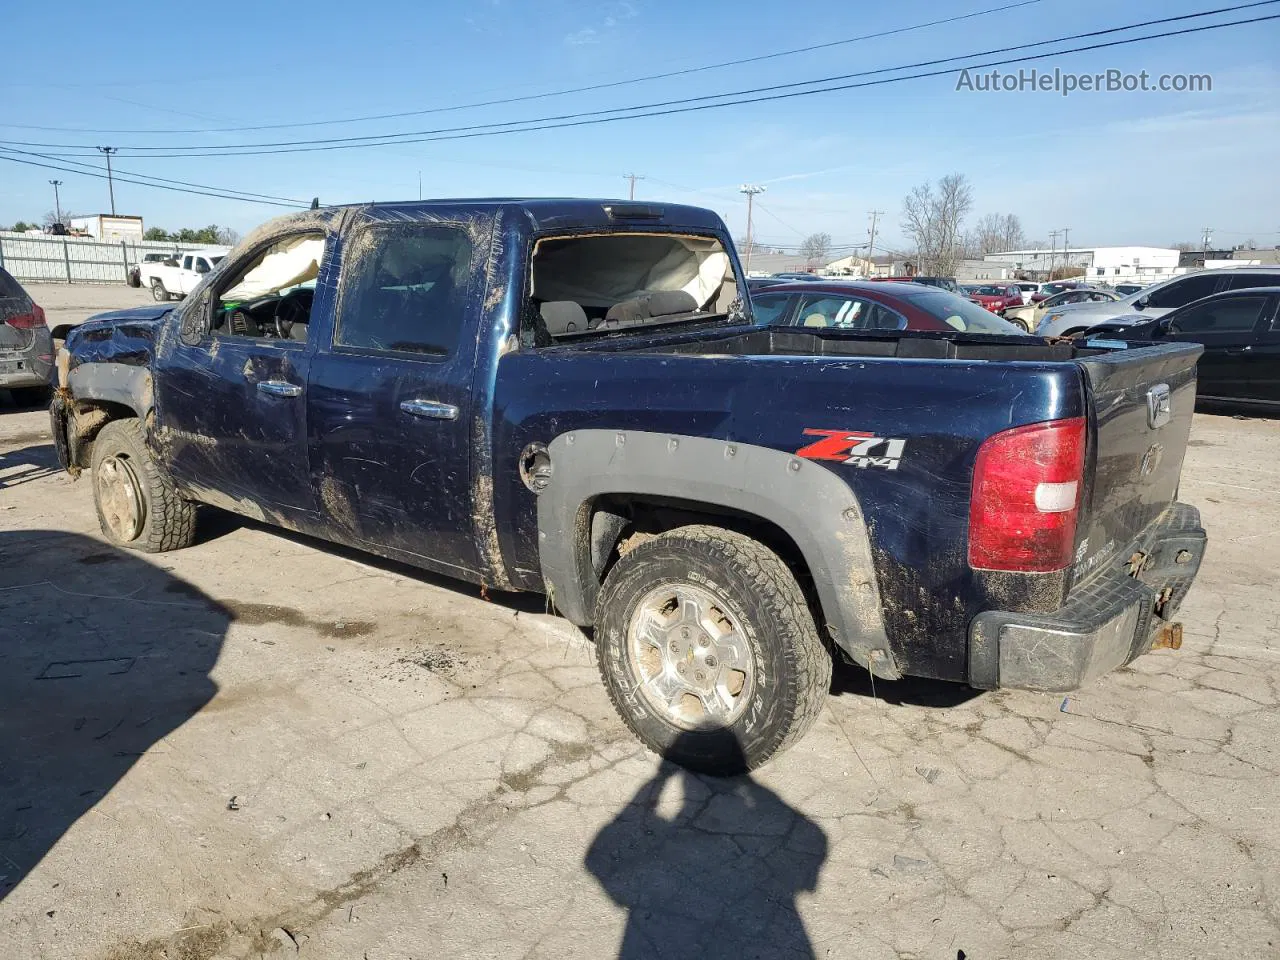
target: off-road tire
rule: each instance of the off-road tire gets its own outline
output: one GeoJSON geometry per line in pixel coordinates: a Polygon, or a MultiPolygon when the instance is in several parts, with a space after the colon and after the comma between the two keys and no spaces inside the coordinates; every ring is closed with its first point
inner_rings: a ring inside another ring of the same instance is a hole
{"type": "Polygon", "coordinates": [[[164,285],[163,281],[159,279],[153,279],[151,282],[151,290],[154,300],[161,302],[166,302],[170,300],[171,296],[164,285]]]}
{"type": "Polygon", "coordinates": [[[138,418],[127,418],[112,421],[105,425],[92,442],[92,465],[95,506],[103,533],[112,543],[122,547],[150,553],[166,552],[190,546],[194,539],[197,513],[197,505],[180,496],[167,469],[156,461],[146,446],[143,427],[138,418]],[[124,542],[113,533],[104,515],[97,481],[102,462],[110,457],[127,459],[135,477],[141,494],[143,513],[139,535],[124,542]]]}
{"type": "Polygon", "coordinates": [[[823,707],[830,686],[832,658],[822,642],[804,594],[793,573],[779,556],[749,536],[712,526],[694,525],[678,528],[635,546],[616,562],[602,586],[596,613],[596,641],[598,665],[610,698],[623,721],[644,744],[670,761],[710,774],[732,776],[756,768],[800,739],[811,727],[823,707]],[[628,629],[637,606],[649,592],[665,583],[693,583],[723,598],[755,658],[755,674],[763,680],[754,684],[745,709],[728,727],[690,731],[657,714],[639,690],[642,680],[628,654],[628,629]]]}

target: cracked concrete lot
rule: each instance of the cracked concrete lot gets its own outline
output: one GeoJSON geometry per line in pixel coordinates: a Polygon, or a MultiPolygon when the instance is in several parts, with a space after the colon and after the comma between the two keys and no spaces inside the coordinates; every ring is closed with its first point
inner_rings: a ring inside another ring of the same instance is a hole
{"type": "Polygon", "coordinates": [[[211,512],[193,549],[151,557],[113,550],[98,535],[89,482],[56,473],[45,412],[3,408],[0,425],[0,957],[102,960],[249,958],[613,957],[1048,958],[1256,958],[1280,955],[1280,639],[1279,421],[1197,415],[1181,496],[1201,508],[1212,541],[1203,571],[1182,612],[1187,635],[1181,652],[1157,652],[1069,697],[1014,692],[978,695],[950,684],[869,682],[857,670],[840,670],[818,726],[796,747],[747,781],[715,781],[661,765],[634,742],[611,710],[583,635],[527,598],[480,598],[476,590],[211,512]]]}

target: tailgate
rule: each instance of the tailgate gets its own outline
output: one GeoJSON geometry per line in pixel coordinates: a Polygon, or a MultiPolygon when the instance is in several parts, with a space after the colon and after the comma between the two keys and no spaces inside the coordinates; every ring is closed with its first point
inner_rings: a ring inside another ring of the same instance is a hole
{"type": "Polygon", "coordinates": [[[1086,580],[1131,543],[1169,508],[1177,493],[1194,409],[1196,390],[1196,363],[1204,348],[1195,344],[1167,344],[1123,350],[1076,361],[1084,371],[1090,399],[1095,441],[1091,449],[1092,482],[1084,494],[1073,577],[1076,582],[1086,580]]]}

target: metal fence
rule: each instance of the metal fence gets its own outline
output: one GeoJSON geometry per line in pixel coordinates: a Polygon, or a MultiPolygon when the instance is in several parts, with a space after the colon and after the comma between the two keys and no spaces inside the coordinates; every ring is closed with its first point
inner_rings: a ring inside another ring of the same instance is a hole
{"type": "Polygon", "coordinates": [[[127,283],[130,270],[147,253],[174,253],[202,249],[210,245],[192,244],[178,245],[171,242],[101,242],[82,238],[2,231],[0,235],[0,266],[19,280],[73,283],[127,283]]]}

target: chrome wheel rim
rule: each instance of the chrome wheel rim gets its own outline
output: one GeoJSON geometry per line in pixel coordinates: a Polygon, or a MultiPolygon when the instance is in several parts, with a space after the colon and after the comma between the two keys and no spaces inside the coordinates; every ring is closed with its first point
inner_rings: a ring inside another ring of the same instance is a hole
{"type": "Polygon", "coordinates": [[[652,589],[637,605],[629,623],[627,653],[642,696],[655,711],[674,726],[689,730],[725,727],[735,722],[744,713],[753,691],[756,674],[754,659],[740,623],[726,601],[699,585],[675,582],[652,589]]]}
{"type": "Polygon", "coordinates": [[[112,456],[103,459],[95,472],[96,492],[105,523],[113,535],[122,542],[132,541],[140,535],[144,512],[144,503],[141,490],[134,471],[126,458],[112,456]]]}

